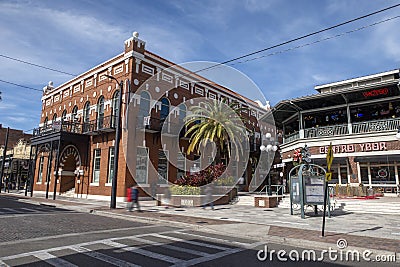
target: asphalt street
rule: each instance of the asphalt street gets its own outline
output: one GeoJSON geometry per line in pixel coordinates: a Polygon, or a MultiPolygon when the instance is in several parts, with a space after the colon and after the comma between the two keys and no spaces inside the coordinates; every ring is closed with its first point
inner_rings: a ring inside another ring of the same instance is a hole
{"type": "MultiPolygon", "coordinates": [[[[17,197],[0,195],[0,216],[1,220],[0,239],[0,266],[131,266],[287,266],[366,266],[366,262],[362,259],[358,261],[331,261],[327,254],[323,255],[320,251],[315,251],[315,259],[308,257],[309,250],[305,255],[300,243],[298,247],[289,246],[270,242],[193,230],[193,228],[163,223],[145,223],[129,219],[107,217],[88,212],[81,212],[44,205],[37,205],[19,201],[17,197]],[[281,253],[278,259],[278,250],[286,251],[285,256],[281,253]],[[301,259],[304,254],[307,260],[301,259]]],[[[369,266],[377,266],[375,261],[369,266]]],[[[385,264],[381,266],[397,266],[385,264]]],[[[222,223],[221,228],[226,226],[222,223]]]]}

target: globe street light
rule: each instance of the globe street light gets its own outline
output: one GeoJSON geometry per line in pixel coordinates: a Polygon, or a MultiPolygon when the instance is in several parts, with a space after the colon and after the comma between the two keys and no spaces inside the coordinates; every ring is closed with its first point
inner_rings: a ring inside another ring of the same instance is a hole
{"type": "MultiPolygon", "coordinates": [[[[265,136],[266,136],[267,143],[266,147],[264,144],[260,146],[260,148],[261,152],[265,151],[269,155],[272,151],[274,156],[278,148],[273,138],[271,138],[271,133],[267,132],[265,136]]],[[[271,167],[268,173],[268,195],[272,196],[271,183],[271,177],[270,175],[271,167]]]]}

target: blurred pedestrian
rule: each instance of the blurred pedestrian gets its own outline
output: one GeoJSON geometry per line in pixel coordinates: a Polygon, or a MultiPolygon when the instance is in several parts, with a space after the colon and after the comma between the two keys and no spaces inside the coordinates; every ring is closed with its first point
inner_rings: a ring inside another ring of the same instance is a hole
{"type": "Polygon", "coordinates": [[[130,205],[128,209],[130,211],[132,211],[135,205],[138,211],[141,212],[139,201],[139,191],[137,187],[138,186],[132,186],[131,189],[131,200],[130,205]]]}

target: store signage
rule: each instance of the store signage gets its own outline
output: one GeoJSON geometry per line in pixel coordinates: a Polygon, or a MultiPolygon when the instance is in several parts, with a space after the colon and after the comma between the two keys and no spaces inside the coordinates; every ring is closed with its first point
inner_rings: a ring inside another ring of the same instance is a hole
{"type": "Polygon", "coordinates": [[[368,91],[362,93],[365,98],[367,98],[383,95],[388,95],[389,91],[388,88],[383,88],[379,89],[376,89],[368,91]]]}
{"type": "MultiPolygon", "coordinates": [[[[347,153],[360,152],[379,151],[383,151],[387,150],[386,142],[375,142],[373,143],[365,143],[357,144],[337,145],[333,145],[332,147],[333,153],[347,153]]],[[[320,154],[327,154],[329,149],[329,146],[322,146],[324,147],[319,147],[319,150],[320,154]]]]}

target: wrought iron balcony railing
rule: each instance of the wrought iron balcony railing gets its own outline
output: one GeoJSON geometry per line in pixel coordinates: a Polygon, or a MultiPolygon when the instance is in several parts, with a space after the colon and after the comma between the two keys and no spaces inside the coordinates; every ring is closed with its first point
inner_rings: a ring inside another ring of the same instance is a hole
{"type": "Polygon", "coordinates": [[[67,121],[57,121],[40,127],[33,130],[33,135],[34,137],[47,135],[58,132],[67,132],[81,134],[97,134],[100,132],[107,132],[114,131],[116,123],[115,116],[110,115],[105,117],[94,120],[87,123],[83,123],[67,121]]]}
{"type": "MultiPolygon", "coordinates": [[[[326,137],[338,136],[342,136],[354,134],[354,135],[361,134],[370,133],[396,131],[400,126],[400,118],[391,118],[389,119],[375,120],[371,121],[357,122],[351,124],[350,128],[351,132],[350,133],[348,124],[333,125],[331,126],[317,127],[304,129],[304,138],[308,139],[326,137]]],[[[300,139],[299,131],[285,136],[284,143],[289,143],[296,140],[300,139]]]]}

